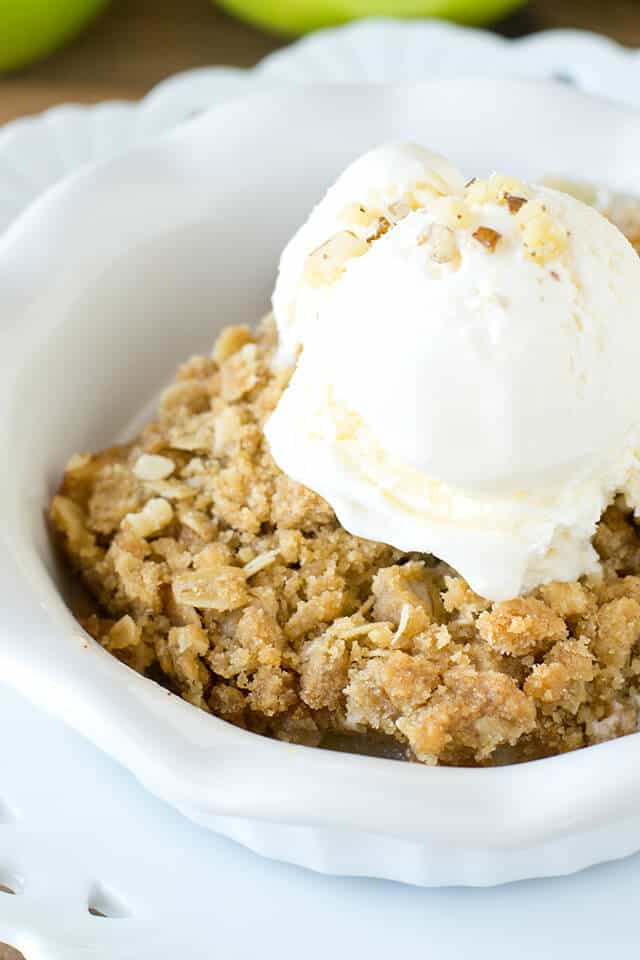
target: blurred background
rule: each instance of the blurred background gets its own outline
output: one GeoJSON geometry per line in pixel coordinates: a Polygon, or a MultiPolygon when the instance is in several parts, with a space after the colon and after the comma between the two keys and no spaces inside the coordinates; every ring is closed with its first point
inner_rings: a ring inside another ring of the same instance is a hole
{"type": "Polygon", "coordinates": [[[630,46],[640,45],[640,0],[530,0],[529,4],[511,0],[220,0],[220,4],[203,0],[0,0],[0,123],[65,101],[90,102],[110,98],[137,98],[162,79],[179,70],[214,64],[249,66],[303,32],[356,17],[377,14],[439,17],[486,27],[512,37],[550,28],[577,28],[597,31],[630,46]]]}

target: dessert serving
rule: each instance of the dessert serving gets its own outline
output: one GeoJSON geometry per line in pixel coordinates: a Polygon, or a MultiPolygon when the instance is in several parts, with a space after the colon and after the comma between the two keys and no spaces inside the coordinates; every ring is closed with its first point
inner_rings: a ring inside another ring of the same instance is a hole
{"type": "Polygon", "coordinates": [[[108,651],[203,709],[256,732],[306,744],[397,742],[408,758],[431,764],[490,764],[524,760],[569,750],[636,731],[640,688],[640,539],[633,515],[640,502],[636,303],[640,283],[640,262],[632,244],[640,235],[636,205],[595,196],[603,213],[565,192],[497,175],[466,181],[448,161],[417,146],[385,146],[360,158],[345,171],[283,252],[272,312],[257,328],[227,327],[208,356],[187,360],[161,398],[157,416],[130,444],[73,456],[49,511],[56,537],[89,593],[77,609],[80,622],[108,651]]]}

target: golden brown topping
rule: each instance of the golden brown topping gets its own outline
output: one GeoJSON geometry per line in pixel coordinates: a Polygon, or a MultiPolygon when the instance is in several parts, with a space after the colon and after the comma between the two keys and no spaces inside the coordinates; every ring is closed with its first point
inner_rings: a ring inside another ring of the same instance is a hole
{"type": "Polygon", "coordinates": [[[404,712],[417,708],[427,702],[434,689],[438,686],[440,675],[438,665],[421,656],[412,656],[400,651],[394,651],[387,658],[382,659],[381,676],[382,686],[394,705],[404,712]]]}
{"type": "Polygon", "coordinates": [[[558,641],[566,637],[567,629],[563,619],[554,613],[552,609],[543,602],[533,597],[523,597],[494,604],[491,611],[482,613],[477,622],[479,634],[489,645],[501,653],[513,656],[524,656],[543,653],[558,641]]]}
{"type": "Polygon", "coordinates": [[[426,763],[484,764],[560,752],[636,730],[640,671],[640,529],[621,499],[603,514],[594,541],[603,562],[603,575],[580,582],[545,584],[535,594],[495,605],[477,595],[446,565],[354,537],[341,528],[328,503],[285,476],[274,465],[261,431],[288,379],[272,370],[270,361],[275,345],[274,325],[268,321],[224,359],[193,358],[180,368],[178,382],[165,393],[159,416],[131,445],[73,458],[50,509],[51,522],[66,553],[92,595],[93,611],[79,610],[79,620],[97,641],[136,671],[150,670],[189,702],[248,729],[298,743],[319,744],[325,736],[393,737],[414,758],[426,763]],[[168,477],[148,481],[139,465],[143,456],[171,460],[174,469],[168,477]]]}
{"type": "Polygon", "coordinates": [[[212,352],[212,358],[219,365],[221,365],[240,349],[248,343],[252,342],[253,338],[252,334],[248,326],[244,325],[228,326],[221,332],[217,339],[212,352]]]}
{"type": "Polygon", "coordinates": [[[501,234],[492,228],[485,226],[478,227],[471,236],[491,252],[493,252],[501,238],[501,234]]]}
{"type": "Polygon", "coordinates": [[[493,671],[480,672],[464,667],[453,667],[446,676],[445,684],[433,694],[427,705],[408,717],[398,720],[397,726],[406,737],[416,757],[426,763],[434,762],[455,744],[471,758],[480,761],[488,757],[502,744],[515,744],[523,734],[530,732],[535,726],[536,712],[533,700],[520,690],[514,681],[504,674],[493,671]]]}
{"type": "Polygon", "coordinates": [[[527,201],[525,197],[516,196],[507,192],[503,195],[510,213],[516,214],[527,201]]]}
{"type": "Polygon", "coordinates": [[[559,617],[568,620],[589,615],[595,607],[594,597],[587,587],[578,582],[562,582],[554,581],[540,587],[539,591],[543,600],[559,617]]]}
{"type": "Polygon", "coordinates": [[[597,616],[597,636],[594,643],[594,651],[601,664],[620,668],[627,663],[633,649],[640,639],[640,603],[628,597],[623,597],[604,604],[599,610],[597,616]]]}
{"type": "Polygon", "coordinates": [[[592,681],[595,675],[594,659],[584,640],[569,639],[556,644],[545,658],[544,662],[534,667],[524,686],[525,693],[538,701],[544,713],[552,713],[559,707],[574,715],[587,699],[587,684],[592,681]]]}
{"type": "Polygon", "coordinates": [[[347,684],[349,661],[349,653],[346,640],[327,631],[322,636],[303,645],[300,656],[300,696],[305,703],[314,709],[324,709],[337,710],[342,702],[344,690],[347,684]]]}
{"type": "Polygon", "coordinates": [[[245,605],[248,600],[245,575],[241,569],[231,566],[219,566],[217,567],[208,567],[176,576],[173,581],[173,593],[177,603],[202,609],[210,609],[220,612],[235,610],[245,605]]]}

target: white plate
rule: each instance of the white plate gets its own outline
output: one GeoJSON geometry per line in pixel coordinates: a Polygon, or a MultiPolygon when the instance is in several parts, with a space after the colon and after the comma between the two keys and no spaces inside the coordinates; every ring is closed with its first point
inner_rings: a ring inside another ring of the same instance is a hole
{"type": "Polygon", "coordinates": [[[272,86],[326,83],[415,83],[440,75],[453,76],[471,69],[485,75],[527,77],[542,79],[560,78],[587,92],[608,96],[630,103],[640,103],[640,55],[597,35],[578,31],[547,31],[519,41],[506,40],[484,31],[466,29],[442,22],[376,19],[359,21],[340,28],[318,32],[267,57],[253,70],[216,67],[191,70],[165,80],[138,104],[116,102],[89,106],[61,106],[10,124],[0,131],[0,231],[47,186],[86,163],[104,160],[134,147],[207,107],[272,86]]]}
{"type": "Polygon", "coordinates": [[[20,947],[28,960],[326,960],[385,960],[417,956],[421,960],[599,960],[606,955],[635,958],[637,951],[636,893],[640,876],[640,855],[567,878],[527,882],[482,890],[454,888],[427,891],[402,885],[363,879],[328,877],[262,859],[191,823],[141,789],[123,769],[57,721],[44,715],[0,684],[0,729],[7,731],[20,724],[20,737],[3,736],[0,807],[11,808],[12,818],[0,816],[0,883],[13,883],[20,892],[15,898],[0,894],[0,939],[20,947]],[[86,909],[92,900],[110,919],[92,917],[86,909]]]}
{"type": "Polygon", "coordinates": [[[0,666],[4,678],[124,763],[150,789],[192,818],[261,852],[325,871],[386,877],[422,884],[488,884],[522,877],[563,873],[640,848],[640,739],[638,735],[550,760],[495,770],[432,769],[281,744],[243,732],[193,708],[124,667],[83,635],[59,597],[41,514],[69,453],[111,440],[168,376],[180,357],[209,346],[218,327],[227,321],[252,320],[265,308],[281,244],[339,169],[353,156],[381,139],[416,139],[448,153],[469,173],[500,167],[527,178],[551,169],[565,175],[573,172],[629,190],[636,186],[640,120],[636,111],[553,86],[460,77],[412,88],[320,88],[273,94],[220,107],[149,146],[72,177],[43,196],[0,240],[0,313],[9,325],[1,343],[0,437],[11,458],[0,480],[0,497],[4,507],[0,572],[7,599],[0,628],[0,666]]]}

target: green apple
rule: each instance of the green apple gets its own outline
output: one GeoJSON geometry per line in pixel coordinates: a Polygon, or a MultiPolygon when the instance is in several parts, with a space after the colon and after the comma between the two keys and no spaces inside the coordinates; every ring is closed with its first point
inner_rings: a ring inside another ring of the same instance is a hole
{"type": "Polygon", "coordinates": [[[0,71],[14,69],[45,55],[64,43],[68,38],[78,31],[106,4],[107,0],[0,0],[0,71]]]}
{"type": "Polygon", "coordinates": [[[339,24],[354,19],[367,16],[389,16],[411,18],[433,17],[446,19],[465,24],[478,25],[497,20],[515,8],[523,4],[524,0],[218,0],[219,5],[228,11],[259,26],[288,35],[298,35],[315,29],[339,24]]]}

